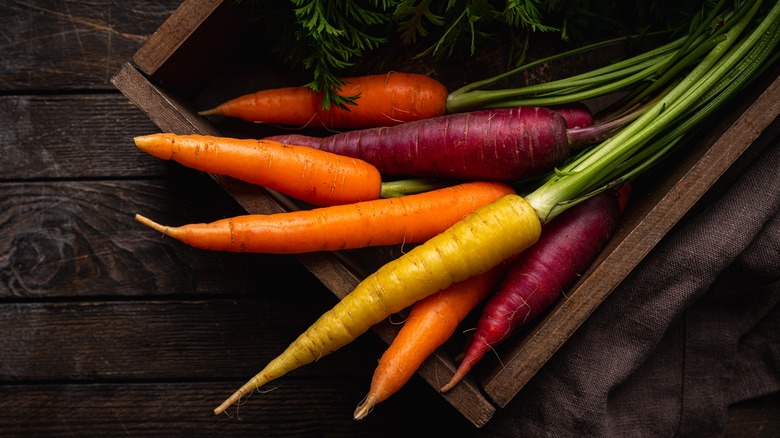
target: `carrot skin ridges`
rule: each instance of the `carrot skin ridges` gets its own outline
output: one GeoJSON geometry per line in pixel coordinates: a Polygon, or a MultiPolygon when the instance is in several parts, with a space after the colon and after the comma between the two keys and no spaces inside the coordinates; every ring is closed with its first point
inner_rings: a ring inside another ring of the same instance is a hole
{"type": "Polygon", "coordinates": [[[588,106],[580,102],[570,103],[546,107],[549,109],[561,114],[567,122],[567,129],[591,126],[594,122],[594,117],[588,106]]]}
{"type": "Polygon", "coordinates": [[[548,171],[568,158],[570,151],[568,143],[566,119],[550,109],[538,107],[519,107],[506,109],[494,109],[454,114],[387,127],[349,131],[322,138],[299,136],[274,136],[267,139],[289,144],[307,146],[363,160],[372,164],[385,176],[437,177],[459,179],[512,181],[539,175],[548,171]]]}
{"type": "Polygon", "coordinates": [[[445,392],[457,384],[486,353],[551,307],[561,293],[583,273],[596,257],[609,239],[616,226],[620,213],[620,203],[616,193],[610,191],[601,194],[565,211],[545,225],[540,238],[534,245],[517,256],[510,264],[495,294],[487,300],[463,359],[451,380],[440,389],[445,392]]]}
{"type": "Polygon", "coordinates": [[[462,184],[407,196],[266,215],[245,215],[220,220],[210,223],[190,224],[179,227],[168,227],[157,224],[139,215],[136,220],[189,245],[203,249],[235,252],[293,254],[317,251],[340,250],[385,245],[423,242],[443,231],[476,209],[514,191],[510,186],[500,182],[468,182],[462,184]]]}
{"type": "Polygon", "coordinates": [[[315,92],[307,87],[285,87],[269,90],[264,90],[240,96],[225,102],[212,109],[199,112],[200,115],[220,115],[228,117],[242,119],[246,121],[285,125],[304,126],[308,124],[319,125],[316,108],[317,102],[317,96],[315,92]]]}
{"type": "Polygon", "coordinates": [[[365,418],[375,406],[399,391],[414,374],[426,358],[449,339],[461,321],[482,301],[492,292],[506,265],[502,264],[483,274],[471,277],[433,294],[419,301],[413,305],[403,326],[389,347],[382,355],[373,376],[369,391],[366,397],[357,407],[354,414],[355,419],[365,418]]]}
{"type": "Polygon", "coordinates": [[[355,289],[324,314],[283,352],[215,409],[215,414],[219,414],[249,392],[300,367],[341,348],[374,325],[389,316],[436,292],[475,275],[484,273],[533,244],[541,234],[541,223],[534,208],[519,195],[509,194],[475,211],[443,232],[386,264],[360,282],[355,289]]]}
{"type": "Polygon", "coordinates": [[[333,129],[358,129],[392,125],[444,115],[447,91],[444,85],[426,75],[395,72],[384,74],[342,78],[345,83],[336,94],[346,97],[358,96],[355,100],[355,105],[346,105],[346,110],[335,105],[327,109],[322,109],[322,94],[304,86],[263,90],[241,96],[223,103],[212,109],[200,112],[201,115],[220,115],[242,119],[247,121],[279,125],[323,127],[333,129]]]}
{"type": "Polygon", "coordinates": [[[179,135],[168,133],[158,133],[133,138],[138,148],[158,158],[175,161],[187,167],[210,173],[229,176],[278,191],[299,200],[318,206],[346,204],[380,198],[381,176],[375,167],[361,160],[342,156],[324,151],[317,151],[307,147],[290,145],[268,140],[240,139],[200,135],[179,135]]]}

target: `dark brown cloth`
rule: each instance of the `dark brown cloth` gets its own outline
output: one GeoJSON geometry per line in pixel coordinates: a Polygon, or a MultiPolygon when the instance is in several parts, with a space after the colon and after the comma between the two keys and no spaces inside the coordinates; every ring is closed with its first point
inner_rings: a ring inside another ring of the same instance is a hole
{"type": "Polygon", "coordinates": [[[482,436],[557,437],[580,436],[629,437],[681,436],[686,437],[723,436],[728,404],[780,391],[780,184],[780,120],[775,121],[602,304],[527,385],[479,431],[482,436]]]}

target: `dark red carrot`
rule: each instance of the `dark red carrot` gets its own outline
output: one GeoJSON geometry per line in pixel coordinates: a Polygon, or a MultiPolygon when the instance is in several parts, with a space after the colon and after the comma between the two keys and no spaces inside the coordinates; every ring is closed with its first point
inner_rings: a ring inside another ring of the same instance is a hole
{"type": "Polygon", "coordinates": [[[610,190],[565,211],[543,227],[541,236],[535,244],[520,254],[509,266],[495,294],[486,302],[467,350],[454,376],[441,390],[447,391],[457,384],[486,353],[509,337],[524,325],[534,320],[554,303],[562,291],[574,282],[594,260],[608,240],[614,230],[621,211],[621,199],[628,194],[627,184],[619,196],[610,190]]]}
{"type": "Polygon", "coordinates": [[[343,84],[337,94],[343,97],[354,97],[354,105],[322,107],[323,94],[306,86],[288,87],[264,90],[241,96],[223,103],[212,109],[200,112],[201,115],[220,115],[238,118],[248,121],[282,125],[324,127],[332,129],[356,129],[390,125],[444,115],[446,110],[447,89],[444,85],[426,75],[391,72],[384,74],[347,78],[342,78],[343,84]]]}
{"type": "Polygon", "coordinates": [[[566,120],[567,124],[567,128],[579,128],[592,126],[594,122],[594,115],[585,104],[578,102],[559,105],[549,106],[548,108],[562,115],[566,120]]]}
{"type": "Polygon", "coordinates": [[[542,107],[522,107],[506,109],[494,109],[448,115],[387,127],[350,131],[323,138],[316,138],[297,135],[268,137],[269,139],[287,144],[308,146],[338,154],[361,159],[374,165],[383,176],[439,177],[445,178],[512,181],[539,175],[548,171],[568,158],[570,152],[567,136],[567,123],[565,118],[556,112],[542,107]]]}

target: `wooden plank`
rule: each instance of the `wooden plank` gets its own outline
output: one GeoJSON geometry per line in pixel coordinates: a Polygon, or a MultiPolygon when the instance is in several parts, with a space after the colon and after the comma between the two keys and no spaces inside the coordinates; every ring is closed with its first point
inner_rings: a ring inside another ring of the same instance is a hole
{"type": "Polygon", "coordinates": [[[208,382],[183,380],[176,382],[124,382],[88,384],[4,385],[0,395],[0,429],[8,436],[113,436],[124,435],[150,437],[193,436],[329,437],[349,437],[450,436],[457,437],[472,436],[473,428],[464,419],[453,416],[451,407],[436,402],[429,394],[413,392],[401,393],[393,400],[388,400],[387,410],[379,407],[364,420],[354,421],[351,415],[364,390],[363,385],[348,381],[332,382],[313,380],[289,383],[273,391],[253,394],[249,401],[227,415],[214,416],[211,404],[236,382],[208,382]]]}
{"type": "Polygon", "coordinates": [[[0,238],[0,298],[9,299],[151,296],[199,296],[260,293],[266,288],[314,289],[330,297],[328,292],[293,256],[281,255],[221,253],[196,249],[169,238],[134,221],[133,214],[140,213],[164,223],[177,225],[192,222],[205,222],[243,213],[242,209],[205,175],[178,168],[179,173],[172,172],[170,181],[69,181],[0,183],[0,221],[3,231],[0,238]]]}
{"type": "Polygon", "coordinates": [[[0,63],[0,87],[4,90],[110,90],[109,78],[144,44],[147,38],[171,13],[180,4],[182,0],[142,0],[130,2],[94,2],[51,0],[38,0],[34,2],[0,2],[0,15],[3,19],[4,33],[11,39],[4,38],[1,51],[6,62],[0,63]]]}
{"type": "Polygon", "coordinates": [[[139,112],[121,94],[89,94],[0,96],[0,142],[3,146],[3,155],[0,161],[0,179],[80,178],[141,176],[146,177],[165,175],[168,164],[138,150],[132,142],[133,136],[148,133],[159,132],[158,128],[139,112]]]}
{"type": "MultiPolygon", "coordinates": [[[[77,302],[64,301],[0,303],[0,319],[5,335],[0,341],[3,354],[3,365],[0,376],[3,381],[122,380],[163,380],[200,379],[247,380],[289,345],[295,336],[335,302],[332,296],[315,289],[291,291],[283,285],[260,285],[253,295],[229,295],[223,299],[212,297],[181,299],[170,297],[118,300],[114,294],[102,301],[83,299],[77,302]]],[[[381,343],[376,338],[364,337],[340,351],[320,359],[315,366],[302,367],[267,387],[283,385],[288,381],[315,376],[362,382],[367,392],[372,367],[381,355],[381,343]]]]}
{"type": "Polygon", "coordinates": [[[218,135],[217,131],[206,122],[203,118],[198,116],[188,105],[162,89],[154,86],[130,63],[125,63],[110,81],[160,129],[166,132],[187,133],[197,133],[207,135],[218,135]]]}
{"type": "Polygon", "coordinates": [[[220,60],[226,56],[238,40],[238,33],[222,31],[226,29],[234,29],[241,25],[242,11],[234,2],[223,2],[219,0],[191,0],[185,2],[174,12],[133,56],[133,61],[138,68],[147,75],[154,77],[154,81],[171,91],[184,91],[200,87],[216,68],[220,60]],[[187,74],[182,76],[184,70],[187,74]]]}
{"type": "Polygon", "coordinates": [[[780,436],[780,393],[775,393],[734,404],[729,409],[728,419],[726,423],[724,436],[727,438],[742,437],[764,437],[768,438],[780,436]]]}

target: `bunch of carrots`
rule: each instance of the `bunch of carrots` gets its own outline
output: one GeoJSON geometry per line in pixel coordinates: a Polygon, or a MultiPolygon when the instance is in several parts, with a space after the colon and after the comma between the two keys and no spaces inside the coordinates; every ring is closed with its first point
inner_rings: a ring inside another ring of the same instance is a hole
{"type": "Polygon", "coordinates": [[[321,110],[318,96],[305,87],[264,91],[232,100],[202,114],[238,117],[254,121],[305,126],[314,124],[344,131],[322,139],[297,135],[260,139],[239,139],[193,135],[157,134],[135,137],[135,144],[149,154],[199,170],[227,175],[278,191],[308,204],[311,208],[270,215],[247,215],[206,223],[168,227],[136,214],[137,221],[187,244],[209,250],[292,254],[411,243],[413,247],[369,276],[294,341],[290,346],[214,410],[218,414],[257,388],[342,347],[390,315],[410,309],[405,324],[380,361],[366,398],[359,403],[353,417],[359,420],[403,386],[425,360],[451,336],[465,317],[484,303],[474,333],[458,369],[441,391],[452,389],[487,352],[551,308],[561,293],[589,266],[615,231],[633,180],[690,139],[698,126],[778,58],[780,5],[750,0],[736,3],[720,1],[687,36],[610,66],[555,82],[509,90],[480,90],[501,78],[492,78],[448,94],[441,84],[424,76],[396,73],[344,80],[357,104],[353,108],[321,110]],[[580,101],[617,92],[625,96],[606,112],[594,117],[580,101]]]}

